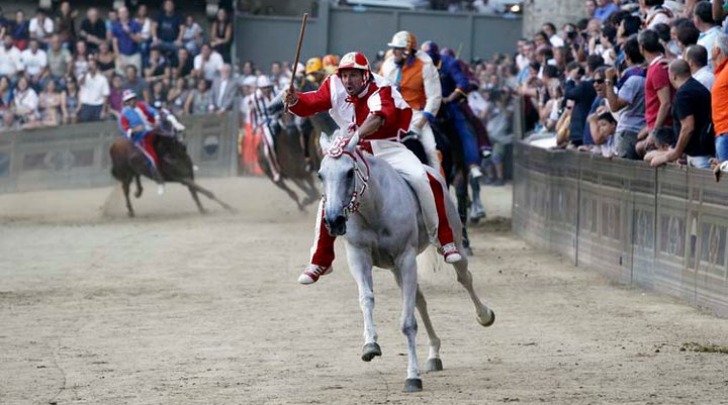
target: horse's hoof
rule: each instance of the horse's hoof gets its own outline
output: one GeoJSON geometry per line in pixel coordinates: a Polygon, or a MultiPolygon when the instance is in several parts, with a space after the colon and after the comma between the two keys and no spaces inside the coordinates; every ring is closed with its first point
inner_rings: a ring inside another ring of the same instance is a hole
{"type": "Polygon", "coordinates": [[[441,359],[437,358],[432,358],[428,360],[427,365],[427,372],[431,372],[442,371],[443,369],[443,365],[441,359]]]}
{"type": "Polygon", "coordinates": [[[133,218],[135,217],[135,213],[130,211],[129,213],[128,211],[128,216],[129,218],[133,218]]]}
{"type": "Polygon", "coordinates": [[[474,254],[472,248],[469,247],[465,247],[464,249],[466,256],[470,257],[475,255],[474,254]]]}
{"type": "Polygon", "coordinates": [[[480,315],[476,316],[476,318],[479,324],[480,324],[484,327],[488,327],[494,324],[496,317],[494,311],[493,311],[489,309],[487,313],[487,314],[491,315],[488,318],[484,319],[480,315]]]}
{"type": "Polygon", "coordinates": [[[142,191],[140,190],[134,193],[135,198],[139,199],[142,195],[142,191]]]}
{"type": "Polygon", "coordinates": [[[422,380],[418,378],[409,378],[405,380],[404,390],[403,391],[408,393],[415,392],[419,392],[423,390],[422,380]]]}
{"type": "Polygon", "coordinates": [[[380,346],[376,343],[368,343],[363,346],[362,360],[366,362],[370,362],[373,358],[382,354],[380,346]]]}

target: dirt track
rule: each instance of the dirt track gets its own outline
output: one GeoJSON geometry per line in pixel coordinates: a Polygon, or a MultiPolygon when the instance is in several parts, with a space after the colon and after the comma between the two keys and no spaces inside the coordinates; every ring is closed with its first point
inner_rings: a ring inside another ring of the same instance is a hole
{"type": "MultiPolygon", "coordinates": [[[[399,294],[392,278],[384,271],[375,272],[377,300],[375,314],[384,356],[368,364],[360,361],[361,319],[356,290],[340,250],[335,272],[314,286],[302,287],[294,281],[306,260],[311,236],[312,214],[298,214],[284,196],[263,179],[228,179],[202,181],[241,212],[227,214],[207,203],[214,213],[200,217],[183,189],[172,186],[161,199],[152,190],[135,204],[140,218],[127,220],[119,195],[111,189],[0,195],[0,404],[482,404],[486,403],[621,404],[728,404],[728,356],[680,350],[684,343],[728,345],[728,322],[669,298],[613,285],[597,274],[570,266],[561,258],[531,249],[496,226],[479,227],[472,233],[477,256],[471,261],[477,289],[499,316],[495,326],[485,329],[476,324],[471,304],[449,270],[421,275],[435,327],[442,338],[443,372],[423,375],[425,392],[401,394],[406,365],[405,340],[398,330],[399,294]]],[[[485,188],[483,198],[492,215],[508,212],[508,190],[485,188]]],[[[417,337],[421,364],[426,360],[426,337],[423,329],[417,337]]]]}

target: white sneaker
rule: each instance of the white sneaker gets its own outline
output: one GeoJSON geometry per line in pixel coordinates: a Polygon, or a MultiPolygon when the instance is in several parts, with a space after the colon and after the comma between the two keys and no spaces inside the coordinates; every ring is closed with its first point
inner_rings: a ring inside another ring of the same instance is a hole
{"type": "Polygon", "coordinates": [[[306,268],[303,273],[299,276],[298,281],[301,284],[307,285],[315,283],[321,276],[326,275],[332,272],[334,269],[330,266],[325,268],[314,264],[309,264],[306,268]]]}
{"type": "Polygon", "coordinates": [[[158,184],[157,187],[157,194],[160,196],[164,194],[165,192],[165,186],[162,184],[158,184]]]}
{"type": "Polygon", "coordinates": [[[180,131],[180,132],[185,130],[186,128],[185,126],[178,122],[173,122],[172,124],[175,130],[180,131]]]}
{"type": "Polygon", "coordinates": [[[483,174],[479,167],[477,166],[471,166],[470,171],[470,175],[473,179],[477,179],[483,176],[483,174]]]}
{"type": "Polygon", "coordinates": [[[463,258],[456,246],[455,243],[450,243],[442,246],[441,251],[443,255],[446,262],[452,264],[461,261],[463,258]]]}

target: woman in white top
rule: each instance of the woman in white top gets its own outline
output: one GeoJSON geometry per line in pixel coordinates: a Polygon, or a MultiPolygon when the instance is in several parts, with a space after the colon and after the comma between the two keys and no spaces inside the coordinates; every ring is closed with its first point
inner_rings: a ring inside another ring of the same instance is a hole
{"type": "Polygon", "coordinates": [[[16,85],[16,89],[13,100],[13,107],[16,117],[20,119],[21,123],[30,126],[34,124],[38,121],[38,107],[39,101],[37,93],[30,87],[28,77],[21,76],[16,85]]]}

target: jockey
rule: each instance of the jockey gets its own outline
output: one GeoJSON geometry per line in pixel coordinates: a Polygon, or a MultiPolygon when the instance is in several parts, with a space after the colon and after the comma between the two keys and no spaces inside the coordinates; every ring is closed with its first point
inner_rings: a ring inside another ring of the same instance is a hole
{"type": "Polygon", "coordinates": [[[280,168],[276,154],[275,141],[275,136],[278,131],[279,125],[277,118],[269,109],[271,105],[276,97],[276,92],[273,84],[267,76],[262,75],[257,78],[256,84],[258,89],[251,95],[250,101],[251,105],[251,123],[254,129],[260,130],[263,134],[264,154],[269,164],[272,174],[274,183],[280,181],[280,168]]]}
{"type": "Polygon", "coordinates": [[[407,31],[400,31],[395,34],[388,45],[392,50],[392,54],[382,64],[380,74],[394,83],[404,99],[413,110],[412,121],[409,130],[418,134],[427,155],[428,165],[440,171],[440,161],[434,135],[429,123],[435,120],[442,100],[442,91],[438,71],[431,59],[426,53],[418,50],[415,36],[407,31]]]}
{"type": "Polygon", "coordinates": [[[429,55],[439,72],[441,84],[443,103],[453,122],[462,144],[465,162],[470,171],[471,178],[476,179],[483,175],[479,167],[479,151],[476,137],[465,114],[459,105],[460,101],[465,100],[470,86],[469,80],[460,67],[458,60],[448,55],[440,55],[438,45],[431,41],[427,41],[421,45],[421,50],[429,55]]]}
{"type": "Polygon", "coordinates": [[[326,54],[322,59],[323,70],[325,71],[327,75],[335,74],[339,64],[339,57],[335,55],[331,54],[326,54]]]}
{"type": "MultiPolygon", "coordinates": [[[[446,195],[442,184],[437,178],[428,173],[415,155],[399,142],[399,137],[407,132],[410,125],[412,112],[397,90],[384,78],[371,72],[368,61],[362,53],[352,52],[342,57],[337,73],[328,77],[316,92],[294,93],[284,92],[284,98],[291,112],[302,117],[328,110],[341,129],[347,128],[353,142],[358,142],[359,146],[390,164],[407,182],[416,194],[422,211],[424,221],[431,240],[437,239],[447,263],[452,263],[463,260],[454,242],[454,236],[446,215],[445,201],[446,195]]],[[[334,259],[334,238],[323,225],[323,206],[321,202],[317,216],[314,244],[310,263],[298,279],[301,284],[310,284],[316,282],[320,276],[329,273],[334,259]]]]}
{"type": "Polygon", "coordinates": [[[159,159],[153,144],[154,138],[157,133],[156,129],[160,123],[160,117],[158,111],[144,101],[137,101],[137,95],[131,90],[125,90],[122,95],[124,105],[119,118],[119,125],[126,136],[131,139],[136,146],[140,149],[147,160],[151,173],[152,178],[158,183],[158,195],[164,194],[164,180],[158,168],[159,163],[159,159]]]}

